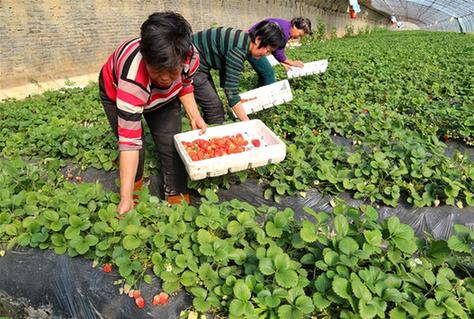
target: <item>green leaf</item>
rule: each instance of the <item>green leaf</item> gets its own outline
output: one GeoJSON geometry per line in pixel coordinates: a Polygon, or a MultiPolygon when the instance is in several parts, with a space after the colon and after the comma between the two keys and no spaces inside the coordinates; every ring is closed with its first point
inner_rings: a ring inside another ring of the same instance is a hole
{"type": "Polygon", "coordinates": [[[190,290],[191,294],[198,298],[205,299],[207,296],[207,290],[203,288],[199,287],[191,287],[190,290]]]}
{"type": "Polygon", "coordinates": [[[275,268],[278,270],[285,270],[289,268],[290,268],[290,259],[288,255],[283,253],[284,254],[279,254],[274,260],[275,268]]]}
{"type": "Polygon", "coordinates": [[[430,298],[426,300],[425,305],[426,310],[428,311],[430,315],[436,316],[440,316],[441,315],[445,312],[445,308],[443,307],[438,306],[436,300],[430,298]]]}
{"type": "Polygon", "coordinates": [[[272,275],[275,271],[272,260],[269,258],[262,258],[259,263],[259,270],[265,275],[272,275]]]}
{"type": "Polygon", "coordinates": [[[377,306],[371,302],[367,302],[366,300],[360,300],[359,303],[359,311],[362,318],[367,319],[374,318],[377,314],[377,306]]]}
{"type": "Polygon", "coordinates": [[[451,298],[447,298],[443,303],[446,307],[449,310],[455,314],[460,317],[466,317],[466,314],[463,309],[461,305],[454,297],[449,297],[451,298]]]}
{"type": "Polygon", "coordinates": [[[193,301],[193,305],[194,307],[197,311],[205,313],[206,312],[210,309],[211,305],[211,304],[204,299],[202,298],[194,298],[193,301]]]}
{"type": "Polygon", "coordinates": [[[320,311],[330,306],[331,305],[331,301],[330,301],[323,296],[320,292],[316,292],[313,296],[313,303],[316,309],[320,311]]]}
{"type": "Polygon", "coordinates": [[[448,240],[448,247],[454,251],[457,252],[471,254],[472,252],[470,245],[458,237],[456,236],[451,236],[448,240]]]}
{"type": "Polygon", "coordinates": [[[346,217],[342,215],[337,215],[334,219],[334,224],[335,230],[338,236],[345,237],[347,234],[349,229],[349,225],[346,217]]]}
{"type": "Polygon", "coordinates": [[[472,314],[473,312],[474,314],[474,293],[468,292],[466,292],[465,296],[465,300],[466,306],[472,314]]]}
{"type": "Polygon", "coordinates": [[[295,305],[302,313],[307,314],[308,314],[314,311],[314,307],[313,303],[310,297],[306,296],[300,296],[296,299],[295,304],[295,305]]]}
{"type": "Polygon", "coordinates": [[[298,283],[298,277],[297,273],[293,270],[287,269],[281,269],[276,272],[275,277],[277,283],[281,286],[285,288],[290,288],[295,287],[298,283]]]}
{"type": "Polygon", "coordinates": [[[314,284],[316,289],[320,292],[324,293],[325,291],[331,287],[331,280],[327,278],[327,275],[323,273],[324,274],[319,275],[315,281],[314,284]]]}
{"type": "Polygon", "coordinates": [[[240,280],[236,282],[233,289],[234,294],[239,300],[244,301],[248,301],[250,298],[251,294],[250,290],[244,281],[240,280]]]}
{"type": "Polygon", "coordinates": [[[396,307],[390,311],[390,319],[408,319],[404,310],[399,307],[396,307]]]}
{"type": "Polygon", "coordinates": [[[275,226],[275,225],[272,221],[268,221],[265,226],[265,230],[269,237],[279,238],[282,234],[282,229],[279,228],[275,226]]]}
{"type": "Polygon", "coordinates": [[[140,239],[133,235],[128,235],[126,236],[125,236],[122,243],[124,248],[128,250],[133,250],[139,247],[141,244],[142,243],[140,239]]]}
{"type": "Polygon", "coordinates": [[[372,299],[372,295],[368,289],[362,282],[358,276],[354,273],[351,273],[351,284],[352,290],[355,296],[359,299],[367,300],[367,301],[372,299]]]}
{"type": "Polygon", "coordinates": [[[302,222],[302,227],[300,230],[300,235],[302,239],[306,242],[311,243],[316,241],[317,237],[315,225],[310,222],[305,220],[305,221],[302,222]]]}
{"type": "Polygon", "coordinates": [[[235,235],[243,231],[244,229],[241,224],[237,221],[234,220],[230,222],[229,223],[227,226],[227,231],[229,234],[230,235],[235,235]]]}
{"type": "Polygon", "coordinates": [[[364,214],[366,219],[372,221],[377,221],[378,219],[378,212],[371,206],[366,206],[365,209],[363,209],[364,214]]]}
{"type": "Polygon", "coordinates": [[[357,242],[353,239],[350,237],[345,237],[347,238],[343,238],[339,243],[339,250],[343,253],[347,255],[351,255],[356,251],[357,251],[359,247],[357,242]]]}
{"type": "Polygon", "coordinates": [[[333,280],[332,284],[332,288],[336,294],[340,297],[345,299],[349,299],[351,298],[349,293],[349,283],[347,279],[339,277],[337,277],[333,280]]]}
{"type": "Polygon", "coordinates": [[[283,305],[278,308],[278,317],[281,318],[299,318],[303,317],[301,316],[302,314],[298,312],[295,312],[291,306],[289,305],[283,305]]]}
{"type": "Polygon", "coordinates": [[[235,299],[230,303],[229,310],[230,314],[234,316],[241,317],[244,313],[245,310],[244,307],[245,302],[242,301],[237,299],[235,299]]]}
{"type": "Polygon", "coordinates": [[[198,280],[196,273],[187,270],[182,273],[180,282],[181,282],[182,285],[186,287],[193,286],[198,280]]]}
{"type": "Polygon", "coordinates": [[[382,233],[378,230],[367,230],[363,232],[364,234],[364,236],[367,242],[368,243],[374,246],[379,246],[382,242],[382,233]]]}
{"type": "Polygon", "coordinates": [[[326,248],[324,252],[323,253],[323,257],[324,261],[327,265],[331,266],[335,265],[338,261],[339,259],[339,255],[335,252],[326,248]]]}

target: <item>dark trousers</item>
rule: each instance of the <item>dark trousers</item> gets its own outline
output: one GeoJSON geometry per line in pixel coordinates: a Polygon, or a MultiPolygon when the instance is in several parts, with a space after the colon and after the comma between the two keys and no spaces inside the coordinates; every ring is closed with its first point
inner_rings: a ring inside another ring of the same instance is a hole
{"type": "Polygon", "coordinates": [[[257,59],[253,57],[249,57],[248,60],[252,67],[256,72],[258,77],[258,87],[259,87],[271,84],[275,82],[276,80],[275,76],[275,72],[273,68],[267,58],[262,57],[258,59],[257,59]]]}
{"type": "MultiPolygon", "coordinates": [[[[144,113],[144,116],[153,138],[156,150],[160,158],[161,164],[161,169],[164,181],[164,195],[169,196],[187,193],[187,174],[181,159],[178,154],[174,145],[173,140],[174,135],[181,132],[181,106],[177,97],[159,108],[150,112],[144,113]]],[[[101,92],[101,100],[110,125],[116,137],[118,137],[118,120],[117,107],[115,103],[109,100],[105,94],[101,92]]],[[[143,177],[144,167],[144,147],[139,152],[139,162],[135,182],[143,177]]],[[[144,135],[142,135],[142,140],[144,143],[144,135]]]]}
{"type": "Polygon", "coordinates": [[[225,114],[223,104],[218,95],[216,87],[210,73],[202,71],[200,68],[195,74],[193,78],[194,94],[197,103],[200,107],[202,111],[203,118],[207,124],[222,124],[224,120],[225,114]]]}

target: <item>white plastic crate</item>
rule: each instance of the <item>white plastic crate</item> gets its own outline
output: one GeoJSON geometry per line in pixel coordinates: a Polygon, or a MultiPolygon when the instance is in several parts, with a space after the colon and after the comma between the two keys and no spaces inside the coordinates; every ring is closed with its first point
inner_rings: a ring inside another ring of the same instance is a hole
{"type": "Polygon", "coordinates": [[[287,75],[289,79],[313,74],[323,73],[327,70],[328,64],[328,60],[318,60],[320,61],[316,61],[305,63],[304,62],[304,67],[300,68],[296,67],[292,67],[287,71],[287,75]]]}
{"type": "MultiPolygon", "coordinates": [[[[293,97],[290,85],[287,79],[282,81],[276,82],[269,85],[263,86],[253,90],[245,92],[240,94],[240,98],[247,101],[242,101],[243,106],[246,113],[247,114],[255,113],[268,108],[291,101],[293,97]]],[[[233,116],[236,116],[235,112],[233,116]]]]}
{"type": "Polygon", "coordinates": [[[192,131],[176,134],[174,137],[175,146],[184,164],[189,175],[192,180],[199,180],[208,177],[218,176],[239,171],[262,166],[273,163],[281,162],[286,157],[286,146],[264,123],[257,119],[253,120],[240,122],[208,128],[205,134],[199,135],[199,130],[192,131]],[[237,134],[241,133],[245,139],[249,141],[248,150],[240,153],[231,154],[198,161],[193,161],[183,146],[182,141],[191,142],[197,139],[203,139],[208,140],[211,138],[237,134]],[[253,146],[250,140],[256,138],[260,139],[261,145],[258,147],[253,146]]]}
{"type": "Polygon", "coordinates": [[[271,55],[266,56],[266,58],[269,62],[272,65],[270,66],[275,66],[279,64],[280,62],[277,60],[276,59],[273,55],[269,54],[271,55]]]}

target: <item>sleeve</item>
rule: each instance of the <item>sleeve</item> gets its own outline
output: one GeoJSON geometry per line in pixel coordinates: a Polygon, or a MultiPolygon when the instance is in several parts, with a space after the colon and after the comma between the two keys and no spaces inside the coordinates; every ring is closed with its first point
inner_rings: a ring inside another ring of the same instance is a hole
{"type": "Polygon", "coordinates": [[[273,52],[273,55],[277,61],[282,62],[283,62],[288,59],[287,58],[285,52],[285,48],[280,48],[282,49],[278,49],[273,52]]]}
{"type": "Polygon", "coordinates": [[[184,78],[183,77],[182,84],[183,87],[179,94],[179,96],[183,96],[190,93],[194,91],[193,82],[193,77],[197,70],[199,66],[200,62],[200,58],[197,49],[194,49],[193,54],[191,58],[188,66],[189,70],[184,78]]]}
{"type": "Polygon", "coordinates": [[[149,97],[149,92],[138,84],[126,80],[120,79],[117,88],[117,99],[116,99],[118,114],[118,137],[119,151],[139,150],[143,148],[141,117],[145,106],[149,97]]]}
{"type": "Polygon", "coordinates": [[[246,53],[241,50],[232,50],[228,52],[225,63],[225,73],[222,86],[229,102],[230,106],[232,107],[240,102],[239,89],[239,83],[241,75],[243,70],[244,62],[246,58],[246,53]]]}

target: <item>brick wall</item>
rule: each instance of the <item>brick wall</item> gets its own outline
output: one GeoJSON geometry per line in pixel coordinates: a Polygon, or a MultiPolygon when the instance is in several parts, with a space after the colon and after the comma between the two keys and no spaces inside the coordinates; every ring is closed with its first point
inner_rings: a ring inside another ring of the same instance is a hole
{"type": "Polygon", "coordinates": [[[75,76],[98,71],[107,57],[122,40],[138,36],[141,23],[154,11],[171,10],[178,11],[190,21],[195,32],[213,25],[222,25],[247,28],[255,22],[267,17],[280,17],[290,19],[295,16],[304,15],[312,19],[313,25],[322,20],[326,25],[328,30],[335,26],[341,33],[346,24],[355,23],[357,28],[368,23],[373,24],[384,18],[373,12],[367,11],[362,19],[350,20],[344,11],[347,1],[340,0],[339,8],[333,6],[324,10],[324,6],[316,7],[317,1],[253,0],[170,0],[161,1],[141,0],[95,0],[71,1],[49,0],[0,0],[0,37],[1,41],[0,60],[0,90],[27,83],[75,76]]]}

